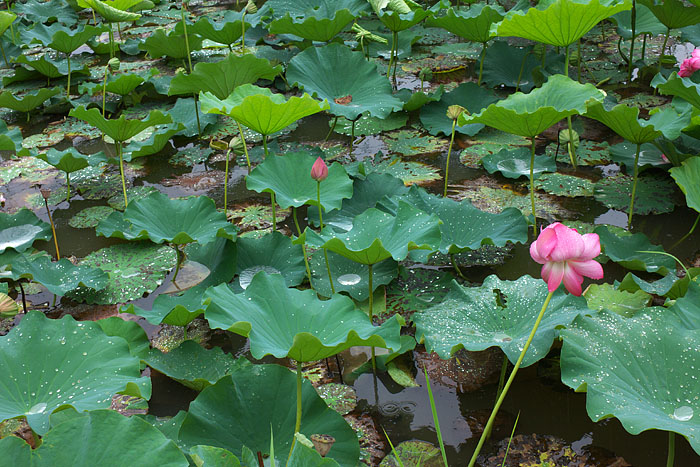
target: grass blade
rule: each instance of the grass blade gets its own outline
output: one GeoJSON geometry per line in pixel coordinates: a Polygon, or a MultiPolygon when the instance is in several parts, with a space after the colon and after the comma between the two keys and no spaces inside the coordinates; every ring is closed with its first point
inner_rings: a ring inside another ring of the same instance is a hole
{"type": "Polygon", "coordinates": [[[436,433],[438,439],[443,460],[445,467],[449,467],[446,454],[443,440],[441,434],[438,417],[433,396],[427,372],[427,370],[424,365],[424,371],[426,382],[429,398],[431,410],[433,417],[436,433]]]}

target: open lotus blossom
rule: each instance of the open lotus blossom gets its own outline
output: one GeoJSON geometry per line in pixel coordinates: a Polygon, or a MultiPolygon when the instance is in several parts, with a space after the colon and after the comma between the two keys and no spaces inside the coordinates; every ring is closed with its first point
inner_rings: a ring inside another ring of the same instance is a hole
{"type": "Polygon", "coordinates": [[[700,69],[700,48],[696,48],[692,53],[691,57],[685,60],[681,63],[679,73],[678,71],[678,76],[683,77],[688,77],[692,75],[696,71],[700,69]]]}
{"type": "Polygon", "coordinates": [[[567,291],[579,297],[582,292],[582,284],[584,276],[594,279],[600,279],[604,276],[602,266],[593,259],[600,254],[601,250],[599,236],[593,233],[582,235],[575,230],[560,223],[554,223],[542,230],[536,241],[531,244],[530,251],[531,257],[538,263],[543,265],[541,272],[542,277],[547,283],[549,292],[555,291],[563,281],[567,291]]]}
{"type": "Polygon", "coordinates": [[[318,157],[314,163],[311,170],[311,177],[316,181],[320,182],[326,179],[328,175],[328,168],[324,161],[321,157],[318,157]]]}

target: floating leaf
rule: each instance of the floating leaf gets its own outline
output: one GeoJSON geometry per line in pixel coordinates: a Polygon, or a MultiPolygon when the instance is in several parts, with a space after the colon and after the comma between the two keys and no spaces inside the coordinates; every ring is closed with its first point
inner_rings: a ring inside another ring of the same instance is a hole
{"type": "MultiPolygon", "coordinates": [[[[519,148],[512,150],[503,149],[497,153],[485,156],[480,160],[484,167],[489,173],[499,172],[506,177],[515,179],[523,176],[528,177],[530,173],[531,157],[531,150],[528,148],[519,148]]],[[[535,156],[535,161],[532,173],[536,176],[545,172],[556,172],[556,162],[551,158],[544,155],[542,156],[535,156]]]]}
{"type": "Polygon", "coordinates": [[[383,459],[379,465],[383,467],[418,466],[420,465],[428,467],[442,465],[443,462],[440,449],[431,443],[425,441],[415,440],[401,442],[395,446],[395,449],[383,459]],[[401,460],[397,460],[396,455],[401,460]]]}
{"type": "Polygon", "coordinates": [[[628,269],[640,271],[655,272],[661,275],[666,275],[671,271],[675,271],[675,263],[674,259],[663,254],[645,253],[641,251],[655,251],[664,252],[663,247],[650,243],[646,235],[639,233],[631,235],[618,236],[610,232],[606,226],[599,226],[593,231],[599,235],[603,253],[613,261],[620,264],[628,269]]]}
{"type": "Polygon", "coordinates": [[[13,261],[13,272],[24,278],[28,278],[43,285],[52,293],[59,296],[63,296],[80,286],[99,291],[106,287],[108,280],[108,275],[102,270],[84,266],[75,266],[65,258],[53,263],[50,258],[45,256],[34,259],[30,259],[25,256],[21,256],[13,261]]]}
{"type": "Polygon", "coordinates": [[[0,213],[0,253],[4,253],[10,248],[18,252],[26,251],[31,246],[35,240],[48,240],[52,238],[51,229],[48,223],[42,221],[31,211],[27,209],[23,209],[14,214],[0,213]]]}
{"type": "MultiPolygon", "coordinates": [[[[645,215],[671,212],[675,207],[675,186],[666,176],[652,175],[643,175],[638,178],[634,209],[636,214],[645,215]]],[[[597,182],[594,186],[594,198],[607,207],[626,212],[628,212],[633,184],[633,176],[618,174],[611,177],[607,177],[597,182]]]]}
{"type": "Polygon", "coordinates": [[[410,130],[400,130],[398,131],[389,133],[385,135],[385,142],[389,151],[401,154],[405,156],[413,156],[421,154],[440,152],[445,145],[445,142],[437,138],[426,136],[422,136],[419,132],[410,130]]]}
{"type": "MultiPolygon", "coordinates": [[[[408,114],[401,112],[394,112],[385,118],[373,117],[369,115],[363,115],[355,122],[354,133],[357,136],[362,136],[373,135],[388,131],[394,130],[405,126],[408,120],[408,114]]],[[[339,117],[334,130],[337,133],[349,136],[352,134],[352,127],[353,123],[344,117],[339,117]]],[[[328,123],[332,126],[332,121],[328,123]]]]}
{"type": "Polygon", "coordinates": [[[539,176],[534,182],[535,188],[557,196],[578,197],[593,196],[594,183],[585,178],[557,173],[547,173],[539,176]]]}
{"type": "Polygon", "coordinates": [[[49,417],[57,408],[69,405],[79,411],[110,407],[112,395],[120,392],[146,398],[150,397],[150,379],[141,380],[139,358],[131,356],[128,345],[123,339],[107,337],[95,322],[76,322],[70,315],[58,320],[47,319],[41,312],[32,311],[6,336],[0,338],[0,345],[6,361],[0,380],[5,388],[0,395],[0,420],[23,416],[35,432],[43,436],[49,429],[49,417]],[[29,355],[41,355],[43,358],[28,358],[29,355]]]}

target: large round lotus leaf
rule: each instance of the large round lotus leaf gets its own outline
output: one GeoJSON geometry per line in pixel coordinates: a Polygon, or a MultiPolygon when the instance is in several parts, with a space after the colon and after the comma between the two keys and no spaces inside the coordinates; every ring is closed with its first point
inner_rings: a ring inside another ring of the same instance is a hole
{"type": "Polygon", "coordinates": [[[264,135],[271,135],[283,129],[304,117],[329,109],[329,105],[326,101],[320,102],[305,93],[302,97],[292,96],[288,101],[282,94],[274,94],[267,88],[263,88],[250,84],[239,85],[226,99],[220,99],[210,92],[200,92],[203,112],[227,115],[249,128],[264,135]]]}
{"type": "Polygon", "coordinates": [[[50,48],[66,54],[70,54],[83,45],[91,38],[108,30],[105,26],[97,27],[86,25],[82,25],[75,29],[71,29],[59,23],[55,23],[48,26],[40,23],[35,24],[33,28],[25,32],[26,36],[23,33],[23,38],[27,39],[31,37],[31,42],[38,42],[50,48]]]}
{"type": "Polygon", "coordinates": [[[201,49],[203,40],[200,36],[189,30],[187,35],[174,30],[167,34],[163,28],[157,28],[148,38],[138,44],[139,50],[144,50],[151,58],[157,58],[165,56],[175,59],[183,59],[188,56],[188,51],[197,50],[201,49]]]}
{"type": "Polygon", "coordinates": [[[613,261],[620,264],[628,269],[640,271],[654,272],[665,276],[670,271],[675,271],[675,263],[674,259],[663,254],[649,253],[642,253],[642,251],[664,251],[662,246],[652,244],[644,233],[620,236],[611,233],[606,226],[598,226],[594,232],[599,235],[602,251],[607,256],[613,261]]]}
{"type": "Polygon", "coordinates": [[[16,97],[16,93],[13,91],[4,91],[0,93],[0,107],[8,108],[17,111],[26,113],[42,105],[45,101],[61,92],[61,88],[57,87],[52,88],[44,88],[25,94],[20,98],[16,97]]]}
{"type": "MultiPolygon", "coordinates": [[[[333,14],[326,16],[320,8],[310,10],[302,16],[293,17],[288,13],[281,18],[273,20],[270,24],[269,29],[270,33],[275,34],[292,34],[313,41],[325,42],[330,40],[345,28],[345,27],[357,17],[349,10],[341,5],[334,5],[334,8],[325,8],[333,14]]],[[[338,3],[338,2],[327,0],[323,3],[338,3]]]]}
{"type": "Polygon", "coordinates": [[[313,290],[301,291],[287,288],[282,277],[261,272],[256,275],[243,293],[235,295],[225,283],[209,289],[205,295],[211,301],[205,313],[211,327],[235,332],[249,338],[252,355],[257,359],[270,354],[278,358],[287,357],[303,362],[319,360],[336,354],[350,347],[361,345],[397,349],[399,345],[400,322],[395,319],[389,320],[380,327],[374,327],[363,312],[358,309],[350,298],[342,295],[334,295],[330,300],[320,301],[313,290]]]}
{"type": "MultiPolygon", "coordinates": [[[[244,20],[244,11],[226,10],[220,21],[203,15],[198,18],[197,22],[189,27],[192,32],[212,41],[230,46],[240,40],[244,29],[247,31],[251,26],[249,22],[244,20]]],[[[182,27],[182,22],[178,22],[176,27],[179,32],[183,32],[182,27]]],[[[236,56],[232,54],[230,56],[236,56]]]]}
{"type": "Polygon", "coordinates": [[[470,123],[481,123],[506,132],[526,137],[533,137],[565,118],[572,115],[585,113],[587,101],[602,101],[604,97],[603,93],[591,84],[582,85],[563,75],[552,75],[544,85],[527,94],[519,92],[510,95],[505,99],[491,105],[477,114],[468,116],[464,113],[460,114],[457,125],[464,125],[470,123]]]}
{"type": "Polygon", "coordinates": [[[16,417],[25,416],[31,428],[42,436],[49,430],[49,415],[59,407],[69,405],[80,411],[110,407],[112,396],[119,392],[146,398],[150,398],[150,379],[140,380],[140,358],[131,356],[128,345],[124,339],[106,336],[97,324],[92,322],[76,322],[70,315],[58,320],[47,319],[41,312],[29,312],[21,322],[4,337],[0,338],[0,350],[4,360],[3,371],[0,375],[0,420],[16,417]]]}
{"type": "MultiPolygon", "coordinates": [[[[412,316],[416,327],[416,336],[424,336],[427,351],[436,351],[441,358],[446,359],[462,348],[471,351],[480,351],[495,346],[500,347],[512,363],[516,362],[531,331],[534,323],[548,294],[545,281],[525,275],[514,281],[503,281],[494,275],[486,278],[481,287],[464,287],[454,282],[450,291],[442,302],[412,316]]],[[[535,336],[524,358],[522,366],[529,366],[546,356],[552,344],[557,327],[568,324],[580,313],[589,311],[585,299],[567,294],[561,286],[553,295],[535,336]]]]}
{"type": "MultiPolygon", "coordinates": [[[[676,204],[675,196],[676,188],[672,181],[667,176],[655,174],[647,175],[646,174],[638,177],[635,195],[634,212],[641,215],[665,213],[673,211],[676,204]]],[[[607,207],[621,211],[628,212],[633,186],[633,176],[619,174],[604,178],[594,184],[594,198],[607,207]]]]}
{"type": "Polygon", "coordinates": [[[697,377],[697,369],[700,365],[700,337],[696,331],[689,331],[664,318],[663,313],[654,313],[651,308],[647,313],[627,319],[605,310],[593,317],[577,317],[572,327],[561,331],[563,346],[561,356],[562,381],[577,391],[587,391],[586,406],[590,418],[595,421],[612,416],[618,418],[627,431],[634,434],[651,429],[672,431],[684,435],[695,451],[700,455],[700,403],[697,396],[700,391],[700,381],[697,377]]]}
{"type": "Polygon", "coordinates": [[[541,61],[532,51],[532,46],[522,48],[514,47],[504,40],[497,40],[489,44],[485,53],[483,69],[482,81],[490,87],[497,87],[502,85],[519,89],[528,92],[536,85],[533,77],[533,70],[541,65],[541,61]]]}
{"type": "MultiPolygon", "coordinates": [[[[311,177],[311,170],[316,158],[306,152],[296,152],[278,156],[274,155],[266,158],[261,164],[256,167],[246,179],[246,187],[259,193],[264,192],[275,193],[276,201],[282,208],[297,207],[307,204],[318,206],[317,188],[319,183],[311,177]]],[[[353,183],[340,163],[334,161],[328,169],[328,177],[320,183],[321,206],[328,211],[341,208],[342,200],[352,196],[353,190],[353,183]]]]}
{"type": "Polygon", "coordinates": [[[293,287],[299,285],[303,280],[306,274],[303,253],[300,245],[293,245],[291,239],[276,231],[257,238],[240,238],[237,243],[237,265],[238,285],[245,289],[249,286],[254,276],[261,270],[271,274],[281,274],[287,287],[293,287]]]}
{"type": "Polygon", "coordinates": [[[206,244],[220,237],[233,240],[236,236],[236,227],[227,221],[225,214],[217,211],[214,201],[207,197],[201,196],[183,199],[171,199],[163,193],[156,192],[148,196],[129,203],[123,213],[116,211],[98,225],[97,232],[101,236],[123,238],[129,240],[140,240],[149,239],[156,243],[167,242],[177,244],[195,243],[206,244]]]}
{"type": "MultiPolygon", "coordinates": [[[[690,103],[694,106],[700,108],[700,84],[693,82],[690,77],[679,77],[676,73],[672,73],[666,81],[658,74],[660,82],[656,83],[656,88],[660,94],[676,96],[690,103]]],[[[656,81],[657,77],[653,80],[656,81]]]]}
{"type": "Polygon", "coordinates": [[[93,206],[82,210],[75,214],[69,221],[70,226],[77,229],[88,228],[95,228],[99,223],[101,221],[107,218],[115,210],[108,206],[93,206]]]}
{"type": "Polygon", "coordinates": [[[23,251],[30,247],[35,240],[48,240],[52,237],[50,225],[42,221],[31,211],[27,209],[23,209],[15,214],[0,213],[0,253],[4,253],[9,248],[19,252],[23,251]]]}
{"type": "Polygon", "coordinates": [[[99,250],[90,254],[78,263],[82,266],[89,266],[101,269],[109,274],[109,281],[105,289],[97,292],[91,289],[79,289],[69,294],[70,298],[80,301],[97,304],[112,304],[134,300],[141,297],[145,293],[150,293],[160,285],[168,272],[176,266],[177,254],[174,249],[166,245],[156,245],[146,242],[115,245],[99,250]]]}
{"type": "Polygon", "coordinates": [[[150,346],[150,342],[146,333],[142,327],[136,321],[128,321],[117,316],[113,316],[108,318],[98,320],[97,323],[106,335],[120,337],[126,341],[129,346],[131,355],[138,357],[143,360],[148,353],[150,346]]]}
{"type": "Polygon", "coordinates": [[[514,10],[508,13],[503,21],[493,26],[492,32],[496,35],[502,37],[515,36],[559,47],[565,47],[577,41],[601,21],[621,11],[628,10],[632,7],[632,2],[628,0],[557,0],[553,2],[544,2],[542,7],[529,8],[525,11],[514,10]]]}
{"type": "Polygon", "coordinates": [[[201,287],[206,287],[210,285],[217,285],[223,282],[228,282],[233,278],[236,271],[236,244],[228,239],[219,237],[205,245],[197,244],[188,245],[185,249],[185,254],[189,260],[204,265],[209,269],[210,273],[199,285],[201,287]]]}
{"type": "Polygon", "coordinates": [[[81,154],[76,149],[71,147],[63,151],[59,151],[53,148],[49,148],[45,153],[39,153],[36,157],[46,162],[59,170],[67,173],[71,173],[82,169],[90,165],[90,162],[99,162],[94,156],[81,154]]]}
{"type": "MultiPolygon", "coordinates": [[[[405,193],[409,190],[400,179],[388,174],[371,173],[363,179],[357,177],[353,183],[353,191],[352,198],[343,200],[341,208],[324,214],[324,224],[347,231],[352,228],[354,218],[369,209],[376,206],[378,202],[385,198],[405,193]]],[[[313,225],[318,225],[318,209],[311,205],[308,210],[308,222],[313,225]]]]}
{"type": "MultiPolygon", "coordinates": [[[[353,261],[333,252],[328,252],[328,257],[335,290],[337,292],[346,292],[356,300],[363,301],[368,299],[369,275],[367,266],[353,261]]],[[[309,258],[313,289],[320,295],[326,297],[332,297],[332,290],[323,252],[319,250],[309,258]]],[[[388,285],[397,275],[397,263],[390,258],[377,264],[373,269],[373,289],[375,290],[382,285],[388,285]]]]}
{"type": "Polygon", "coordinates": [[[443,28],[458,36],[471,41],[485,43],[491,39],[490,29],[492,24],[501,21],[505,14],[503,8],[499,5],[492,6],[487,4],[478,3],[465,10],[455,10],[453,7],[449,8],[444,16],[436,16],[428,19],[426,23],[430,26],[443,28]]]}
{"type": "Polygon", "coordinates": [[[700,157],[692,157],[684,161],[680,167],[674,167],[670,169],[671,175],[686,196],[686,203],[688,207],[700,212],[700,157]]]}
{"type": "MultiPolygon", "coordinates": [[[[427,192],[423,189],[413,186],[406,195],[398,196],[394,199],[403,200],[424,212],[430,214],[435,214],[441,221],[439,226],[442,239],[438,250],[443,253],[455,253],[468,249],[475,250],[484,245],[495,245],[501,247],[510,242],[517,243],[523,243],[527,241],[527,223],[521,213],[516,208],[508,208],[499,214],[488,213],[475,208],[466,200],[458,202],[451,199],[438,197],[427,192]]],[[[383,207],[393,211],[386,203],[382,203],[383,207]]]]}
{"type": "MultiPolygon", "coordinates": [[[[498,100],[493,92],[485,89],[472,82],[467,83],[463,83],[453,90],[444,94],[439,102],[430,103],[424,106],[420,112],[420,120],[424,127],[433,135],[444,134],[450,136],[452,128],[452,120],[446,116],[449,105],[461,105],[470,113],[475,114],[480,112],[484,109],[498,100]]],[[[455,132],[472,136],[479,132],[485,125],[476,123],[470,124],[455,126],[455,132]]]]}
{"type": "Polygon", "coordinates": [[[411,90],[406,88],[399,90],[395,95],[403,101],[404,101],[403,110],[409,112],[420,109],[423,106],[431,102],[435,102],[440,100],[444,92],[444,85],[441,85],[431,92],[426,93],[422,91],[411,92],[411,90]]]}
{"type": "Polygon", "coordinates": [[[238,361],[230,354],[225,354],[219,346],[208,350],[192,340],[187,340],[170,352],[164,353],[157,349],[152,349],[144,359],[147,365],[188,387],[200,391],[213,384],[226,375],[230,374],[248,360],[238,361]]]}
{"type": "MultiPolygon", "coordinates": [[[[282,465],[286,462],[293,438],[296,413],[296,376],[286,368],[275,365],[254,365],[235,372],[202,391],[192,403],[179,431],[179,439],[187,445],[207,444],[227,449],[231,452],[240,452],[242,447],[246,446],[255,452],[269,454],[271,441],[271,430],[274,437],[274,450],[278,465],[282,465]]],[[[326,405],[316,392],[310,382],[302,380],[302,421],[300,431],[308,437],[315,433],[330,434],[337,440],[326,457],[335,460],[342,465],[356,465],[359,457],[359,447],[356,435],[340,415],[326,405]]]]}
{"type": "Polygon", "coordinates": [[[192,94],[202,91],[211,93],[219,99],[225,99],[240,85],[254,83],[260,79],[272,80],[282,72],[282,66],[278,65],[273,67],[268,60],[255,57],[252,53],[240,56],[231,54],[223,60],[213,63],[200,62],[195,65],[192,73],[188,74],[180,72],[170,81],[169,95],[192,94]]]}
{"type": "Polygon", "coordinates": [[[52,428],[43,438],[40,446],[33,450],[21,438],[10,436],[0,440],[0,448],[7,459],[13,459],[15,465],[47,466],[92,465],[125,465],[146,467],[153,465],[173,467],[180,466],[185,467],[189,465],[187,459],[173,441],[166,438],[162,433],[147,422],[137,417],[126,417],[112,410],[95,410],[83,415],[76,415],[52,428]]]}
{"type": "Polygon", "coordinates": [[[287,71],[287,81],[322,99],[327,99],[330,104],[330,113],[353,120],[366,111],[373,117],[385,118],[393,112],[402,110],[403,102],[392,95],[392,89],[389,80],[378,73],[376,65],[367,61],[361,52],[354,52],[345,46],[335,43],[320,47],[309,47],[297,55],[290,61],[287,71]]]}
{"type": "Polygon", "coordinates": [[[123,142],[128,140],[144,130],[152,126],[162,124],[172,123],[172,118],[156,110],[149,113],[147,118],[141,119],[128,119],[123,115],[116,119],[105,119],[102,115],[100,109],[95,108],[87,109],[82,105],[70,110],[69,115],[84,120],[91,125],[99,129],[107,136],[118,142],[123,142]]]}
{"type": "Polygon", "coordinates": [[[652,0],[639,0],[639,3],[645,6],[657,17],[660,22],[670,29],[676,29],[694,25],[700,22],[700,9],[696,6],[686,6],[683,1],[677,0],[666,0],[662,1],[652,0]]]}
{"type": "Polygon", "coordinates": [[[392,258],[397,261],[405,260],[410,250],[420,249],[427,250],[436,250],[441,241],[441,233],[438,225],[440,221],[436,215],[425,213],[403,201],[399,200],[395,216],[374,208],[369,209],[354,218],[352,228],[344,234],[334,234],[329,227],[319,234],[307,228],[303,236],[308,244],[312,246],[326,248],[361,264],[375,264],[385,259],[392,258]]]}
{"type": "Polygon", "coordinates": [[[43,256],[31,260],[25,256],[21,256],[12,263],[13,272],[24,278],[29,278],[45,286],[53,294],[62,296],[80,286],[98,291],[105,288],[109,279],[108,274],[99,269],[83,266],[76,266],[65,258],[53,263],[49,257],[43,256]]]}
{"type": "MultiPolygon", "coordinates": [[[[491,174],[499,172],[506,177],[516,179],[522,176],[529,177],[531,161],[531,149],[521,147],[513,150],[503,149],[497,153],[488,155],[482,158],[481,162],[486,170],[491,174]]],[[[554,159],[545,155],[539,156],[536,155],[533,170],[535,176],[545,172],[556,172],[556,164],[554,159]]]]}
{"type": "MultiPolygon", "coordinates": [[[[628,174],[634,172],[634,166],[636,154],[636,144],[628,142],[623,142],[610,147],[609,152],[612,160],[622,166],[624,166],[628,174]]],[[[637,164],[639,172],[651,167],[657,167],[669,164],[668,160],[664,161],[662,151],[651,143],[645,143],[640,146],[640,150],[637,164]]]]}
{"type": "Polygon", "coordinates": [[[690,111],[679,114],[671,107],[667,107],[650,116],[648,120],[638,120],[639,108],[620,104],[613,107],[605,105],[601,102],[590,102],[584,116],[600,121],[619,135],[632,143],[639,144],[650,142],[663,135],[668,139],[673,140],[679,137],[682,131],[690,122],[690,111]]]}

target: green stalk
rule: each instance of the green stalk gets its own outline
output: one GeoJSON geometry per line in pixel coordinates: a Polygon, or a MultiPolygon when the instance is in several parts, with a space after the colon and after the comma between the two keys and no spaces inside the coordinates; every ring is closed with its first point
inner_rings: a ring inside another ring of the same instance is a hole
{"type": "Polygon", "coordinates": [[[450,145],[449,143],[446,165],[444,181],[444,188],[443,197],[447,197],[448,177],[449,171],[449,167],[451,151],[453,144],[455,134],[455,130],[457,119],[453,119],[451,134],[450,145]]]}
{"type": "Polygon", "coordinates": [[[335,116],[333,123],[326,137],[325,136],[324,142],[328,140],[330,136],[333,132],[334,131],[338,120],[338,116],[335,116]]]}
{"type": "Polygon", "coordinates": [[[453,267],[460,277],[466,281],[467,279],[463,274],[456,261],[454,253],[449,253],[451,263],[453,267]]]}
{"type": "Polygon", "coordinates": [[[122,184],[125,207],[125,209],[128,205],[127,195],[125,183],[124,168],[124,164],[122,152],[121,141],[115,141],[119,158],[120,166],[120,172],[122,184]]]}
{"type": "Polygon", "coordinates": [[[532,330],[508,379],[494,407],[476,448],[468,465],[470,467],[474,467],[478,455],[487,437],[491,430],[497,414],[504,400],[521,364],[538,328],[554,292],[549,292],[547,297],[537,318],[532,330]]]}
{"type": "Polygon", "coordinates": [[[504,386],[506,373],[507,373],[508,362],[508,358],[504,353],[504,357],[503,361],[500,375],[499,379],[499,383],[497,391],[497,399],[501,394],[504,386]]]}
{"type": "Polygon", "coordinates": [[[247,146],[242,128],[239,122],[236,120],[237,125],[239,130],[239,134],[242,142],[246,159],[248,174],[250,174],[251,170],[251,165],[247,148],[247,146]]]}
{"type": "Polygon", "coordinates": [[[272,219],[273,229],[273,231],[276,231],[276,223],[277,225],[276,216],[276,207],[275,194],[273,190],[271,193],[272,219]]]}
{"type": "MultiPolygon", "coordinates": [[[[320,230],[322,231],[324,226],[322,217],[323,207],[321,204],[320,192],[320,188],[321,182],[317,180],[317,200],[318,204],[319,216],[320,230]]],[[[330,284],[331,288],[333,294],[335,294],[335,290],[332,275],[328,257],[327,250],[326,248],[323,248],[325,260],[326,265],[330,284]]]]}
{"type": "MultiPolygon", "coordinates": [[[[55,227],[50,210],[48,205],[48,201],[46,197],[44,197],[45,206],[47,211],[47,215],[49,219],[52,232],[56,251],[56,258],[58,262],[61,259],[60,254],[55,227]]],[[[24,290],[22,290],[23,296],[24,301],[24,290]]],[[[26,303],[25,305],[25,314],[26,312],[26,303]]]]}
{"type": "Polygon", "coordinates": [[[269,154],[268,149],[267,139],[267,135],[263,135],[263,139],[264,153],[265,158],[267,158],[269,154]]]}
{"type": "MultiPolygon", "coordinates": [[[[577,167],[576,157],[573,139],[572,129],[572,125],[571,116],[567,116],[568,133],[569,137],[569,141],[567,145],[571,163],[575,170],[577,167]]],[[[569,78],[569,48],[570,47],[566,46],[565,53],[565,76],[569,78]]],[[[580,63],[580,56],[579,61],[580,63]]]]}
{"type": "Polygon", "coordinates": [[[633,213],[634,203],[638,178],[638,161],[640,154],[640,144],[637,144],[634,166],[634,170],[633,185],[630,204],[628,216],[628,227],[627,225],[628,231],[631,227],[633,213]]]}
{"type": "Polygon", "coordinates": [[[196,118],[198,131],[198,135],[201,139],[201,128],[200,117],[198,107],[198,95],[195,93],[193,93],[195,112],[196,118]]]}
{"type": "Polygon", "coordinates": [[[66,54],[67,56],[67,69],[68,67],[67,85],[66,90],[67,94],[67,98],[70,99],[70,91],[71,73],[71,69],[70,54],[66,54]]]}
{"type": "Polygon", "coordinates": [[[522,60],[520,69],[516,85],[515,92],[518,92],[520,83],[522,78],[522,75],[524,71],[524,67],[526,62],[526,60],[529,54],[528,52],[527,54],[525,54],[522,60]]]}
{"type": "Polygon", "coordinates": [[[185,18],[185,4],[184,0],[183,0],[181,4],[181,21],[183,25],[184,36],[187,56],[188,62],[189,73],[193,72],[192,71],[192,65],[191,60],[189,43],[185,18]]]}
{"type": "Polygon", "coordinates": [[[398,31],[393,31],[393,41],[395,45],[393,46],[394,61],[393,66],[394,64],[393,74],[392,76],[394,85],[396,88],[396,74],[398,63],[398,31]]]}
{"type": "Polygon", "coordinates": [[[678,246],[680,244],[690,236],[694,231],[700,220],[700,213],[696,218],[696,219],[688,233],[687,233],[672,246],[671,246],[669,250],[671,250],[678,246]]]}
{"type": "MultiPolygon", "coordinates": [[[[313,289],[312,281],[311,278],[311,274],[306,247],[305,242],[302,245],[302,250],[304,258],[307,275],[311,288],[313,289]]],[[[297,216],[297,208],[293,206],[293,218],[297,231],[299,237],[301,237],[302,232],[301,232],[297,216]]]]}
{"type": "Polygon", "coordinates": [[[392,38],[392,43],[390,53],[390,58],[386,75],[389,80],[391,72],[391,71],[394,59],[394,49],[396,45],[396,41],[392,38]]]}
{"type": "Polygon", "coordinates": [[[70,192],[71,194],[70,179],[69,172],[66,172],[67,193],[67,197],[66,201],[69,202],[70,202],[70,192]]]}
{"type": "Polygon", "coordinates": [[[0,52],[1,52],[5,63],[7,68],[11,67],[10,66],[3,47],[1,41],[0,44],[0,52]]]}
{"type": "Polygon", "coordinates": [[[229,158],[231,150],[230,147],[227,151],[225,158],[225,168],[224,191],[224,213],[226,213],[228,204],[227,203],[227,189],[229,174],[229,158]]]}
{"type": "Polygon", "coordinates": [[[533,232],[536,238],[537,234],[536,209],[535,204],[534,179],[535,150],[535,139],[533,136],[531,139],[531,148],[530,171],[530,186],[529,190],[530,192],[531,206],[533,218],[533,232]]]}
{"type": "Polygon", "coordinates": [[[577,42],[577,50],[578,54],[577,67],[578,72],[577,77],[577,81],[579,82],[581,81],[582,59],[581,45],[581,41],[580,38],[577,42]]]}
{"type": "Polygon", "coordinates": [[[241,44],[241,52],[245,54],[245,17],[247,13],[247,9],[245,7],[241,18],[242,27],[241,44]]]}
{"type": "Polygon", "coordinates": [[[106,66],[105,68],[103,81],[102,100],[102,117],[105,118],[106,95],[106,86],[107,76],[109,72],[109,66],[106,66]]]}
{"type": "Polygon", "coordinates": [[[519,420],[520,412],[518,412],[509,440],[504,456],[503,461],[501,467],[505,467],[506,460],[508,455],[512,440],[519,420]]]}
{"type": "Polygon", "coordinates": [[[641,57],[641,58],[643,62],[645,60],[646,46],[648,35],[649,34],[643,34],[643,39],[641,57]]]}
{"type": "Polygon", "coordinates": [[[674,463],[675,451],[675,439],[674,432],[670,431],[669,430],[668,451],[666,467],[673,467],[674,463]]]}
{"type": "MultiPolygon", "coordinates": [[[[297,398],[296,411],[295,434],[300,432],[301,419],[302,415],[302,362],[297,361],[297,398]]],[[[290,456],[296,441],[296,436],[294,436],[290,450],[290,456]]]]}
{"type": "Polygon", "coordinates": [[[630,83],[632,75],[633,59],[634,47],[636,35],[636,0],[633,0],[632,4],[631,15],[631,41],[629,57],[628,66],[628,71],[627,82],[630,83]]]}
{"type": "Polygon", "coordinates": [[[482,79],[483,69],[483,65],[485,57],[486,48],[486,44],[485,41],[482,45],[482,50],[480,54],[480,62],[478,80],[477,84],[480,86],[482,79]]]}
{"type": "MultiPolygon", "coordinates": [[[[176,280],[179,272],[181,268],[183,261],[184,257],[183,259],[184,254],[179,249],[178,245],[175,245],[175,248],[177,256],[177,263],[175,273],[173,279],[170,281],[174,284],[176,284],[176,280]]],[[[185,333],[186,331],[186,325],[185,327],[185,333]]]]}
{"type": "MultiPolygon", "coordinates": [[[[369,312],[370,324],[373,325],[373,265],[369,263],[368,267],[369,289],[369,312]]],[[[372,364],[373,372],[376,376],[376,367],[375,348],[373,345],[371,348],[371,360],[372,364]]]]}
{"type": "Polygon", "coordinates": [[[434,399],[431,388],[428,375],[427,370],[424,365],[424,371],[429,398],[430,405],[436,431],[437,438],[439,443],[443,461],[445,467],[449,467],[446,454],[444,443],[441,435],[441,431],[438,417],[434,399]]]}
{"type": "Polygon", "coordinates": [[[665,52],[670,33],[670,28],[667,28],[666,34],[664,40],[658,62],[657,72],[661,73],[662,59],[665,52]]]}

